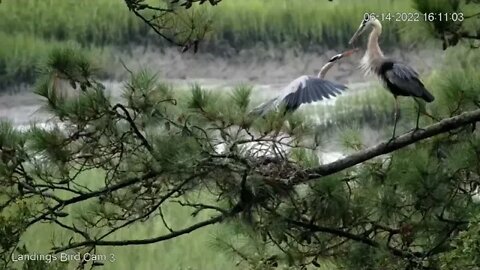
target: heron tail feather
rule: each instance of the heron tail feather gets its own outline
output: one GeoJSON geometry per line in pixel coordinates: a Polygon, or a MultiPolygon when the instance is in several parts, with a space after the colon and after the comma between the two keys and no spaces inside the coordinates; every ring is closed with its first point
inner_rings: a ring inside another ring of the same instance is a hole
{"type": "Polygon", "coordinates": [[[426,89],[424,88],[423,94],[422,97],[426,102],[433,102],[435,99],[433,95],[426,89]]]}

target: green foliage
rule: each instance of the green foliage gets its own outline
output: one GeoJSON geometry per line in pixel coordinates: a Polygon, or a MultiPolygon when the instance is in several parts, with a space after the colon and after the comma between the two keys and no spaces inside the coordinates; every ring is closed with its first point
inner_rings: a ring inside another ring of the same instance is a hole
{"type": "Polygon", "coordinates": [[[232,97],[235,106],[240,112],[245,113],[250,103],[250,96],[252,91],[252,87],[244,86],[239,86],[233,90],[232,97]]]}
{"type": "MultiPolygon", "coordinates": [[[[478,20],[475,20],[476,15],[480,10],[480,5],[474,1],[448,0],[450,1],[438,0],[423,1],[421,0],[413,0],[413,7],[418,11],[424,14],[430,14],[429,24],[416,25],[412,29],[411,36],[413,37],[422,31],[424,35],[422,39],[426,37],[434,37],[442,41],[443,45],[443,49],[459,44],[460,40],[468,36],[475,36],[475,32],[479,25],[478,20]],[[440,18],[437,14],[453,14],[454,17],[440,18]]],[[[468,43],[470,38],[466,38],[468,43]]]]}
{"type": "Polygon", "coordinates": [[[452,244],[454,250],[443,257],[442,261],[442,265],[443,269],[479,269],[480,261],[480,226],[478,220],[478,215],[473,219],[474,221],[468,227],[467,231],[460,232],[452,244]]]}
{"type": "MultiPolygon", "coordinates": [[[[2,123],[0,131],[0,218],[1,259],[9,258],[5,254],[27,252],[15,247],[25,243],[30,253],[37,248],[41,251],[88,250],[94,241],[107,241],[94,252],[122,252],[112,246],[152,243],[152,248],[141,251],[177,253],[168,267],[185,268],[189,266],[175,247],[204,249],[203,245],[177,238],[218,222],[226,222],[225,232],[210,228],[217,248],[235,256],[239,268],[262,269],[303,269],[333,262],[339,269],[415,269],[476,263],[478,202],[473,199],[478,191],[480,165],[480,136],[471,126],[440,135],[328,175],[328,166],[318,167],[320,150],[315,137],[328,135],[303,118],[301,113],[285,114],[280,110],[256,119],[249,114],[251,89],[241,86],[231,93],[208,90],[194,84],[188,93],[174,90],[149,71],[133,73],[125,84],[122,100],[112,100],[97,80],[101,71],[94,68],[87,56],[77,51],[59,49],[51,53],[43,68],[37,90],[57,123],[46,129],[33,125],[29,131],[16,131],[9,123],[2,123]],[[52,240],[50,247],[32,237],[40,234],[52,240]],[[180,239],[156,244],[171,239],[180,239]]],[[[340,98],[334,110],[322,112],[342,134],[338,136],[349,150],[357,151],[365,147],[357,130],[365,123],[382,130],[393,107],[385,102],[388,92],[374,89],[363,98],[340,98]]],[[[435,118],[443,118],[477,108],[478,77],[474,71],[479,62],[464,59],[462,69],[442,70],[441,75],[435,74],[425,83],[438,99],[424,108],[435,118]],[[469,98],[461,101],[462,93],[469,98]]],[[[405,126],[413,127],[414,113],[406,113],[402,121],[405,126]]],[[[216,266],[231,268],[232,264],[221,258],[216,266]]],[[[470,55],[470,50],[458,50],[455,57],[470,55]]],[[[128,257],[138,263],[147,253],[128,257]]],[[[402,102],[402,109],[414,108],[415,102],[410,105],[402,102]]],[[[204,268],[213,267],[203,256],[204,268]]],[[[207,237],[197,235],[202,242],[207,237]]]]}
{"type": "Polygon", "coordinates": [[[462,111],[477,108],[480,104],[480,83],[478,79],[478,70],[479,64],[478,52],[474,49],[469,49],[464,47],[456,50],[449,51],[445,60],[445,65],[432,75],[430,79],[432,89],[436,98],[435,106],[429,106],[434,114],[445,117],[445,116],[458,114],[462,111]],[[437,89],[443,89],[439,92],[437,89]]]}
{"type": "Polygon", "coordinates": [[[55,0],[36,0],[32,1],[26,0],[10,1],[3,4],[0,10],[0,16],[5,19],[0,22],[0,28],[3,33],[13,35],[21,33],[26,36],[40,38],[47,40],[72,41],[89,46],[93,44],[103,45],[112,44],[125,44],[134,41],[146,33],[147,26],[138,21],[135,16],[130,16],[124,1],[116,1],[104,0],[93,3],[83,2],[78,2],[74,0],[61,1],[55,0]]]}
{"type": "MultiPolygon", "coordinates": [[[[22,0],[5,2],[0,10],[0,39],[3,43],[0,47],[0,88],[22,83],[31,84],[36,78],[36,66],[45,59],[51,48],[74,45],[83,47],[87,52],[103,62],[113,60],[104,56],[106,51],[111,51],[113,46],[128,50],[133,45],[144,45],[150,43],[166,45],[165,41],[152,32],[144,23],[130,12],[123,1],[104,0],[93,3],[86,3],[69,0],[36,0],[30,1],[22,0]]],[[[366,10],[373,12],[400,10],[408,10],[408,6],[403,2],[390,2],[386,5],[380,0],[366,3],[348,0],[337,3],[322,2],[321,4],[314,0],[291,1],[287,0],[277,1],[265,1],[250,0],[241,2],[233,1],[225,1],[214,7],[205,5],[194,8],[203,21],[213,21],[213,28],[206,39],[207,47],[220,48],[210,51],[221,53],[230,51],[225,48],[250,48],[261,44],[267,47],[292,47],[315,51],[319,48],[344,46],[366,10]]],[[[396,43],[398,36],[396,23],[387,27],[383,39],[384,45],[389,46],[396,43]]],[[[112,75],[113,70],[103,69],[106,75],[112,75]]],[[[189,22],[188,18],[177,20],[189,22]]]]}
{"type": "MultiPolygon", "coordinates": [[[[359,23],[364,12],[372,12],[410,10],[407,2],[391,1],[386,4],[380,0],[359,3],[353,0],[344,0],[332,3],[326,1],[321,3],[313,0],[292,1],[288,0],[272,1],[245,0],[240,2],[232,1],[223,1],[216,6],[203,5],[191,8],[205,10],[214,21],[214,30],[211,37],[215,44],[226,43],[232,47],[247,47],[252,46],[259,41],[274,44],[286,43],[290,45],[298,45],[307,46],[317,44],[322,44],[328,46],[337,46],[346,42],[354,29],[359,23]]],[[[80,3],[70,0],[65,1],[53,0],[44,1],[40,0],[28,1],[10,1],[1,6],[0,15],[4,19],[0,24],[0,29],[9,34],[19,33],[47,39],[68,40],[73,40],[85,45],[95,44],[99,45],[114,44],[122,46],[134,43],[142,43],[145,39],[158,40],[157,36],[148,32],[148,27],[128,11],[127,7],[123,1],[103,0],[96,3],[80,3]],[[30,11],[35,10],[35,15],[30,11]],[[30,23],[35,19],[35,24],[30,23]]],[[[386,33],[385,41],[388,45],[396,39],[395,28],[386,33]]]]}
{"type": "MultiPolygon", "coordinates": [[[[170,242],[166,242],[159,244],[129,247],[98,247],[98,254],[110,256],[115,255],[115,262],[101,261],[106,265],[96,268],[108,270],[155,269],[159,266],[159,261],[150,257],[161,258],[161,268],[180,270],[197,270],[221,268],[226,269],[238,269],[233,265],[234,260],[226,254],[210,247],[210,243],[218,235],[229,233],[230,229],[223,225],[215,225],[202,230],[196,231],[170,242]]],[[[27,243],[29,253],[47,254],[53,246],[52,240],[67,243],[71,237],[78,238],[75,234],[49,223],[32,225],[22,236],[22,243],[27,243]]],[[[122,240],[126,238],[137,239],[142,239],[168,232],[159,216],[124,229],[117,234],[113,234],[109,240],[122,240]]],[[[162,207],[164,217],[172,227],[183,227],[188,224],[209,217],[209,212],[202,212],[192,218],[190,209],[183,207],[176,203],[171,203],[162,207]]],[[[71,208],[67,211],[70,215],[62,220],[65,224],[73,223],[79,228],[83,228],[80,217],[85,216],[90,220],[99,208],[98,200],[94,200],[89,203],[82,203],[71,208]]],[[[104,174],[97,171],[89,171],[79,176],[78,183],[92,189],[100,187],[104,178],[104,174]]],[[[77,266],[78,262],[70,261],[64,269],[73,269],[77,266]]],[[[37,270],[52,270],[55,268],[30,268],[37,270]]],[[[54,193],[60,195],[61,191],[54,193]]],[[[47,265],[53,267],[51,263],[47,265]]]]}
{"type": "MultiPolygon", "coordinates": [[[[194,13],[193,21],[199,23],[208,33],[203,48],[213,53],[228,56],[233,48],[237,51],[242,49],[256,47],[281,49],[292,48],[296,51],[308,51],[315,52],[329,48],[345,47],[346,43],[357,26],[365,12],[377,13],[412,12],[414,5],[408,1],[392,1],[374,0],[361,2],[353,0],[324,1],[308,0],[270,0],[266,1],[247,0],[243,1],[223,1],[215,6],[206,5],[196,6],[191,9],[178,11],[178,17],[161,20],[165,27],[170,27],[173,19],[177,24],[174,29],[191,22],[190,17],[194,13]],[[203,24],[212,22],[211,29],[203,24]]],[[[168,46],[167,42],[154,33],[142,21],[129,11],[124,1],[104,0],[93,3],[82,3],[71,0],[31,0],[5,2],[0,10],[0,17],[4,18],[0,23],[0,39],[2,43],[0,50],[0,88],[20,83],[32,83],[35,79],[35,68],[47,55],[51,47],[68,46],[72,44],[79,46],[99,60],[113,62],[112,57],[105,57],[105,52],[112,52],[114,47],[129,51],[132,46],[146,46],[150,44],[168,46]]],[[[382,37],[382,46],[387,49],[404,45],[412,45],[425,46],[428,37],[438,37],[438,31],[443,30],[424,23],[385,22],[382,37]],[[431,33],[426,36],[425,31],[431,33]]],[[[437,10],[437,6],[424,3],[432,1],[418,1],[416,8],[420,10],[437,10]]],[[[473,19],[463,24],[466,30],[473,31],[478,27],[473,19]]],[[[471,4],[460,11],[476,13],[477,6],[471,4]]],[[[189,31],[182,31],[175,36],[182,39],[189,31]]],[[[112,75],[113,70],[103,69],[104,75],[112,75]]]]}
{"type": "MultiPolygon", "coordinates": [[[[263,1],[249,0],[240,2],[230,1],[222,1],[217,8],[212,8],[214,15],[214,32],[212,39],[216,42],[226,41],[234,47],[242,47],[251,46],[260,41],[265,45],[276,44],[284,44],[305,49],[321,46],[333,47],[344,46],[360,22],[365,11],[378,13],[383,12],[405,11],[410,10],[408,2],[398,1],[390,1],[386,3],[382,1],[368,1],[361,2],[348,0],[336,1],[331,3],[312,0],[293,1],[287,0],[276,1],[272,0],[263,1]]],[[[399,25],[392,24],[387,27],[383,41],[386,46],[394,44],[398,37],[396,32],[399,25]]]]}

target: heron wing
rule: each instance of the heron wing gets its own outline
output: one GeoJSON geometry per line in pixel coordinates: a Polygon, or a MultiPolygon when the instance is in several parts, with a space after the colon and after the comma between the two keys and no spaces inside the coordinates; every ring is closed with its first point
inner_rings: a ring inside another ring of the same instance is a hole
{"type": "Polygon", "coordinates": [[[394,62],[391,68],[385,71],[385,77],[388,82],[394,86],[399,93],[397,94],[403,95],[421,97],[428,101],[433,101],[433,97],[424,86],[422,82],[420,81],[418,73],[412,68],[402,63],[394,62]]]}
{"type": "Polygon", "coordinates": [[[290,90],[284,95],[283,101],[286,105],[287,109],[294,110],[298,108],[301,104],[310,103],[334,97],[340,94],[348,88],[344,85],[315,77],[306,76],[302,76],[293,81],[286,90],[290,90]]]}
{"type": "Polygon", "coordinates": [[[278,105],[278,97],[276,97],[274,98],[269,100],[252,109],[249,114],[249,115],[260,116],[264,116],[269,112],[276,109],[278,105]]]}

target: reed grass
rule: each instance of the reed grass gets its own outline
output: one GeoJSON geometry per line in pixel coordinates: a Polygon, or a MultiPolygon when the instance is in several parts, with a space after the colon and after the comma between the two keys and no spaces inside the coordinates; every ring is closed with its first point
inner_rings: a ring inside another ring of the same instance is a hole
{"type": "Polygon", "coordinates": [[[16,0],[14,1],[5,1],[0,8],[0,30],[9,34],[16,34],[21,33],[25,35],[39,37],[49,40],[53,39],[61,41],[68,40],[73,40],[82,45],[92,45],[121,44],[137,37],[143,36],[147,27],[140,23],[138,19],[129,13],[124,1],[110,0],[87,1],[67,0],[16,0]]]}
{"type": "Polygon", "coordinates": [[[39,64],[47,58],[52,49],[63,47],[70,47],[75,48],[81,51],[95,62],[102,72],[102,77],[109,77],[113,71],[105,68],[107,62],[111,61],[110,53],[108,48],[99,48],[83,47],[74,41],[49,41],[29,35],[21,34],[7,34],[0,31],[0,37],[1,43],[0,50],[0,91],[8,86],[18,84],[30,84],[35,81],[39,64]]]}
{"type": "MultiPolygon", "coordinates": [[[[409,1],[389,0],[372,0],[368,1],[346,0],[327,1],[309,0],[245,0],[239,1],[225,0],[215,7],[204,5],[196,10],[202,9],[207,16],[211,16],[214,22],[214,30],[210,36],[210,44],[219,45],[226,44],[231,46],[244,48],[258,44],[278,45],[283,44],[290,46],[299,45],[303,48],[307,48],[312,44],[320,44],[329,47],[344,46],[366,12],[390,12],[411,10],[409,1]]],[[[81,1],[73,0],[18,0],[3,2],[0,11],[0,30],[9,34],[21,33],[50,40],[73,40],[81,44],[112,45],[123,46],[130,43],[143,43],[145,39],[158,41],[159,37],[149,33],[149,28],[129,11],[123,1],[113,0],[81,1]]],[[[398,40],[398,24],[393,23],[391,27],[385,27],[383,40],[387,45],[398,40]]]]}
{"type": "MultiPolygon", "coordinates": [[[[148,27],[129,11],[122,0],[101,0],[89,1],[67,0],[7,0],[0,5],[0,92],[7,86],[20,83],[31,83],[34,79],[36,64],[54,47],[74,44],[96,54],[107,46],[128,50],[133,46],[168,46],[166,42],[150,31],[148,27]]],[[[204,5],[195,7],[198,12],[213,21],[213,28],[204,43],[208,52],[223,56],[226,48],[240,49],[261,47],[276,48],[294,48],[300,51],[319,51],[323,48],[342,48],[347,46],[348,40],[359,24],[365,13],[378,12],[412,11],[410,2],[398,0],[371,0],[367,1],[347,0],[338,0],[331,2],[324,0],[224,0],[217,6],[204,5]]],[[[385,26],[382,37],[382,47],[386,49],[402,43],[402,24],[384,22],[385,26]]]]}
{"type": "MultiPolygon", "coordinates": [[[[397,1],[373,0],[367,1],[345,0],[338,0],[333,2],[313,0],[266,0],[262,1],[254,0],[245,0],[241,1],[222,1],[217,12],[213,14],[215,23],[214,33],[212,38],[218,42],[226,40],[235,46],[253,45],[257,43],[272,44],[281,44],[285,43],[289,46],[299,45],[303,48],[307,48],[313,44],[331,48],[345,45],[362,20],[364,13],[373,13],[404,11],[412,11],[409,1],[397,1]]],[[[382,38],[386,46],[398,41],[398,31],[403,24],[384,22],[386,26],[382,38]]]]}

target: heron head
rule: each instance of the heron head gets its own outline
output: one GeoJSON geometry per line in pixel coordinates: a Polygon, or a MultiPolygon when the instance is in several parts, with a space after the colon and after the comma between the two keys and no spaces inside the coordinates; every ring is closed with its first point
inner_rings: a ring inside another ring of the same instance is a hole
{"type": "Polygon", "coordinates": [[[376,19],[374,15],[372,15],[366,14],[361,22],[359,27],[352,37],[349,42],[349,44],[351,44],[369,28],[372,27],[379,25],[379,23],[378,19],[376,19]]]}
{"type": "Polygon", "coordinates": [[[334,55],[334,56],[330,58],[328,62],[334,62],[342,58],[344,56],[341,54],[338,54],[334,55]]]}
{"type": "Polygon", "coordinates": [[[337,54],[330,58],[331,59],[327,62],[332,62],[332,63],[337,61],[344,57],[347,57],[351,55],[357,51],[358,51],[358,48],[354,48],[354,49],[349,50],[339,54],[337,54]]]}

